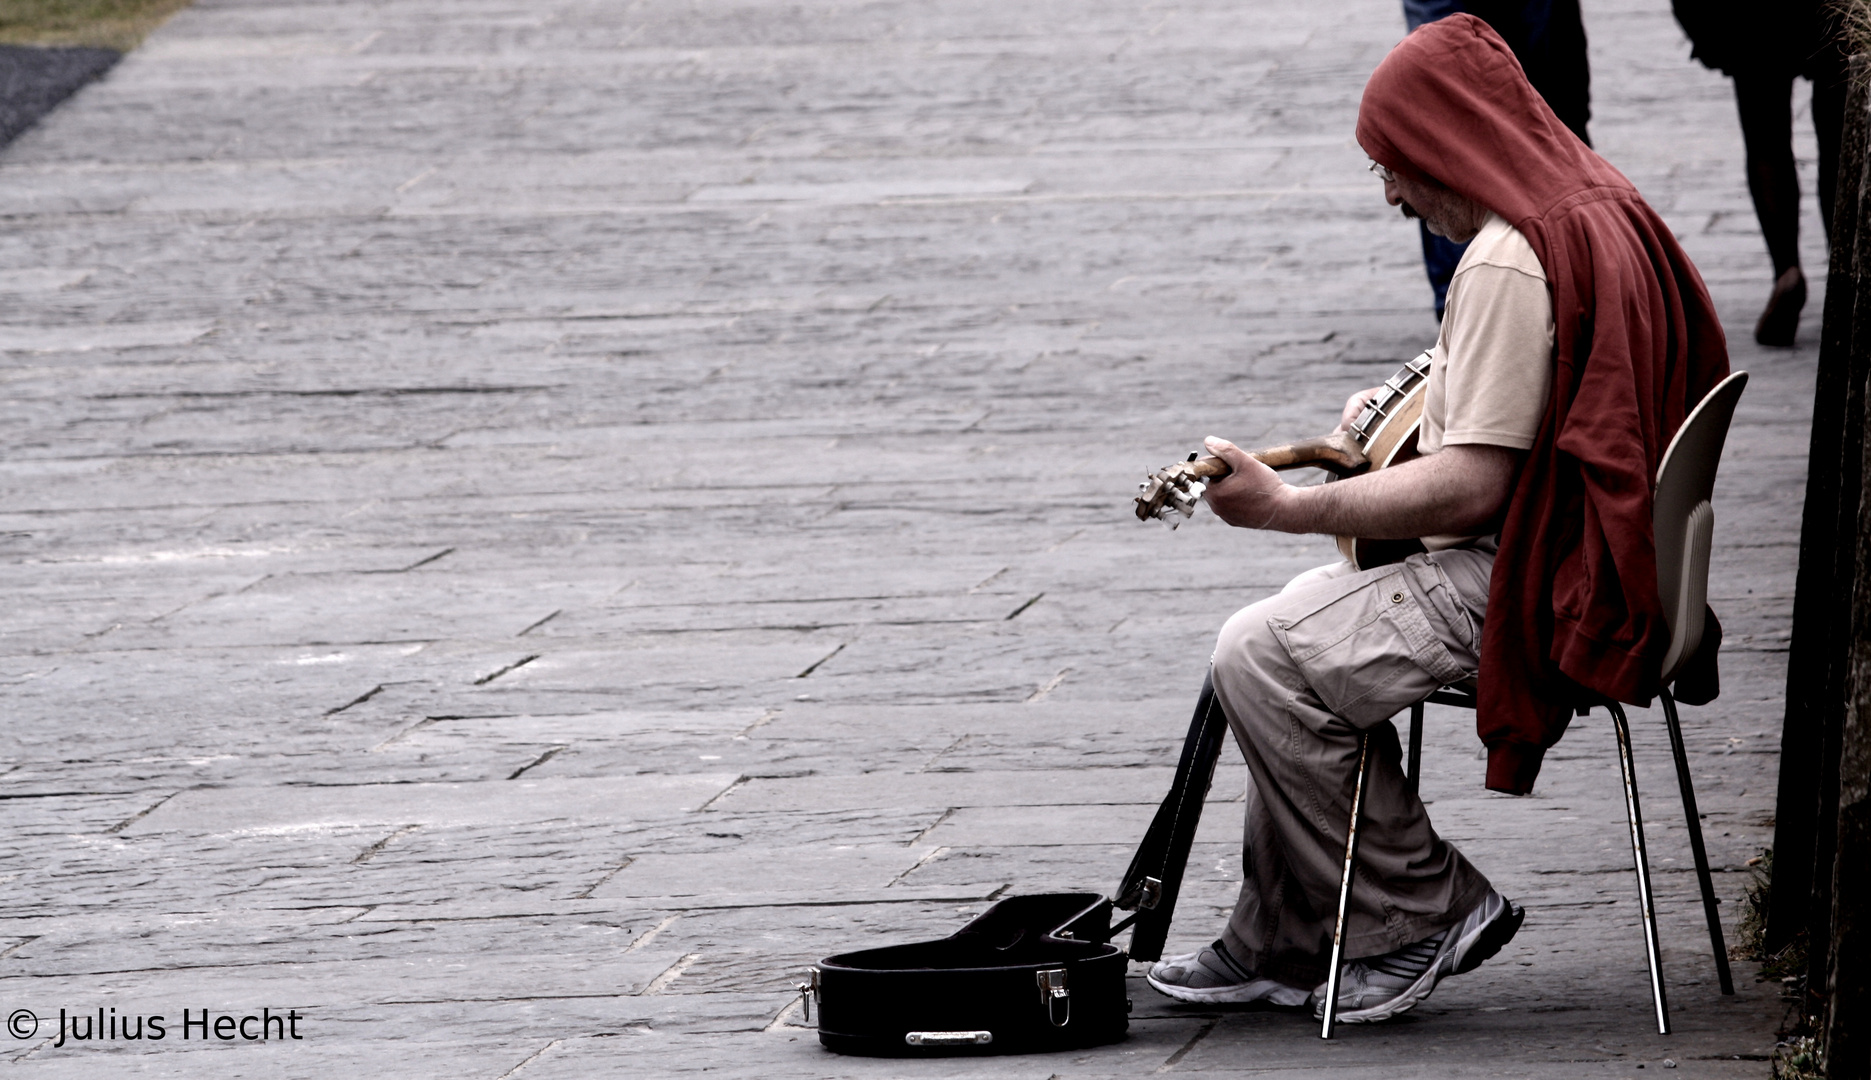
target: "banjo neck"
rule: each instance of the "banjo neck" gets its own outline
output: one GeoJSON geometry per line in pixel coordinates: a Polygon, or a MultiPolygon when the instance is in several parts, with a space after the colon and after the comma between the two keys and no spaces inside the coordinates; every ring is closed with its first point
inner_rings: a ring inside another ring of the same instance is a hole
{"type": "Polygon", "coordinates": [[[1364,448],[1350,432],[1335,432],[1330,434],[1251,451],[1250,455],[1277,471],[1309,467],[1317,467],[1340,476],[1348,476],[1364,470],[1370,463],[1364,448]]]}
{"type": "MultiPolygon", "coordinates": [[[[1339,476],[1355,475],[1371,464],[1358,440],[1348,432],[1336,432],[1290,443],[1247,451],[1249,455],[1278,472],[1311,467],[1320,468],[1339,476]]],[[[1219,457],[1199,457],[1191,454],[1191,459],[1171,466],[1163,471],[1183,480],[1203,481],[1225,477],[1232,469],[1219,457]]]]}
{"type": "MultiPolygon", "coordinates": [[[[1432,355],[1426,351],[1400,368],[1370,398],[1347,430],[1250,451],[1250,455],[1276,471],[1316,466],[1339,478],[1378,470],[1415,457],[1432,355]]],[[[1188,458],[1149,475],[1136,498],[1136,515],[1140,520],[1159,519],[1173,527],[1192,514],[1206,482],[1229,475],[1231,469],[1222,459],[1191,454],[1188,458]]],[[[1423,549],[1418,541],[1378,541],[1339,536],[1339,549],[1360,569],[1391,562],[1423,549]]]]}

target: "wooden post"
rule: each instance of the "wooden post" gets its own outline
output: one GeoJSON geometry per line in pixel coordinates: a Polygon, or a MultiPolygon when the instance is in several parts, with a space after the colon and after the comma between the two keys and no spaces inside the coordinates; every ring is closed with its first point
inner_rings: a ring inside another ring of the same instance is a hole
{"type": "MultiPolygon", "coordinates": [[[[1862,530],[1855,545],[1858,565],[1851,678],[1852,693],[1844,719],[1841,743],[1836,852],[1832,882],[1824,1038],[1825,1075],[1830,1080],[1867,1080],[1871,1075],[1871,926],[1871,542],[1862,530]]],[[[1863,529],[1871,529],[1871,495],[1868,491],[1861,523],[1863,529]]]]}
{"type": "MultiPolygon", "coordinates": [[[[1863,437],[1870,428],[1871,326],[1871,261],[1871,256],[1860,254],[1847,401],[1858,439],[1857,472],[1859,510],[1852,533],[1839,537],[1839,547],[1852,566],[1851,609],[1845,640],[1844,690],[1837,745],[1832,868],[1825,953],[1823,1069],[1829,1080],[1871,1080],[1871,893],[1871,445],[1863,437]]],[[[1865,125],[1864,64],[1854,63],[1854,122],[1862,130],[1865,125]]],[[[1860,230],[1871,231],[1861,220],[1860,230]]]]}
{"type": "Polygon", "coordinates": [[[1836,835],[1838,757],[1850,659],[1851,601],[1863,471],[1865,357],[1871,354],[1871,296],[1863,295],[1871,276],[1871,203],[1866,189],[1867,125],[1867,57],[1854,57],[1841,144],[1837,195],[1815,397],[1788,674],[1776,819],[1774,869],[1765,944],[1769,952],[1781,949],[1802,930],[1810,930],[1810,989],[1817,992],[1824,981],[1836,835]]]}
{"type": "Polygon", "coordinates": [[[1871,484],[1871,447],[1867,447],[1867,380],[1871,375],[1871,184],[1866,163],[1871,146],[1871,56],[1853,57],[1841,151],[1801,539],[1776,821],[1774,876],[1765,944],[1776,951],[1804,930],[1808,935],[1807,1013],[1820,1017],[1823,1072],[1831,1080],[1871,1080],[1871,484]]]}

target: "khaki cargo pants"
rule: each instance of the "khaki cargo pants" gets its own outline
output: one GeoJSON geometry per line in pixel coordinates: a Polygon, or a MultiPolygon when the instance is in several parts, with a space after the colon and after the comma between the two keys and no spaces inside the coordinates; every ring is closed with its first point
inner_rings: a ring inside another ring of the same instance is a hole
{"type": "Polygon", "coordinates": [[[1435,834],[1420,799],[1406,791],[1398,736],[1389,719],[1441,686],[1475,675],[1494,549],[1485,545],[1412,556],[1405,562],[1362,572],[1344,562],[1306,572],[1276,595],[1236,613],[1221,631],[1211,666],[1215,690],[1250,770],[1244,840],[1245,882],[1223,938],[1236,959],[1264,976],[1309,990],[1325,980],[1358,753],[1358,734],[1369,730],[1374,736],[1345,955],[1352,958],[1388,952],[1451,926],[1486,895],[1490,883],[1453,846],[1435,834]]]}

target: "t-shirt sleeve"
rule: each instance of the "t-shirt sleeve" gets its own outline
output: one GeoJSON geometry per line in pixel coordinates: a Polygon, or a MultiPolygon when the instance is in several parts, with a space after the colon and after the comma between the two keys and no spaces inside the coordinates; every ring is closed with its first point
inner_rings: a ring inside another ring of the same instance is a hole
{"type": "Polygon", "coordinates": [[[1524,450],[1533,447],[1552,382],[1554,325],[1549,288],[1542,278],[1508,266],[1483,263],[1465,268],[1451,282],[1448,309],[1450,323],[1442,328],[1447,366],[1442,445],[1483,444],[1524,450]]]}

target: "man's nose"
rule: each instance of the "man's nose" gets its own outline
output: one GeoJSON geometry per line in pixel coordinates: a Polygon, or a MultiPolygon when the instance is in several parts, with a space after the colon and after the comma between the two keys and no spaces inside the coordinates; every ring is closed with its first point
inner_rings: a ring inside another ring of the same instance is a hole
{"type": "Polygon", "coordinates": [[[1383,185],[1384,196],[1388,204],[1394,206],[1402,205],[1403,197],[1399,187],[1394,180],[1386,180],[1383,185]]]}

